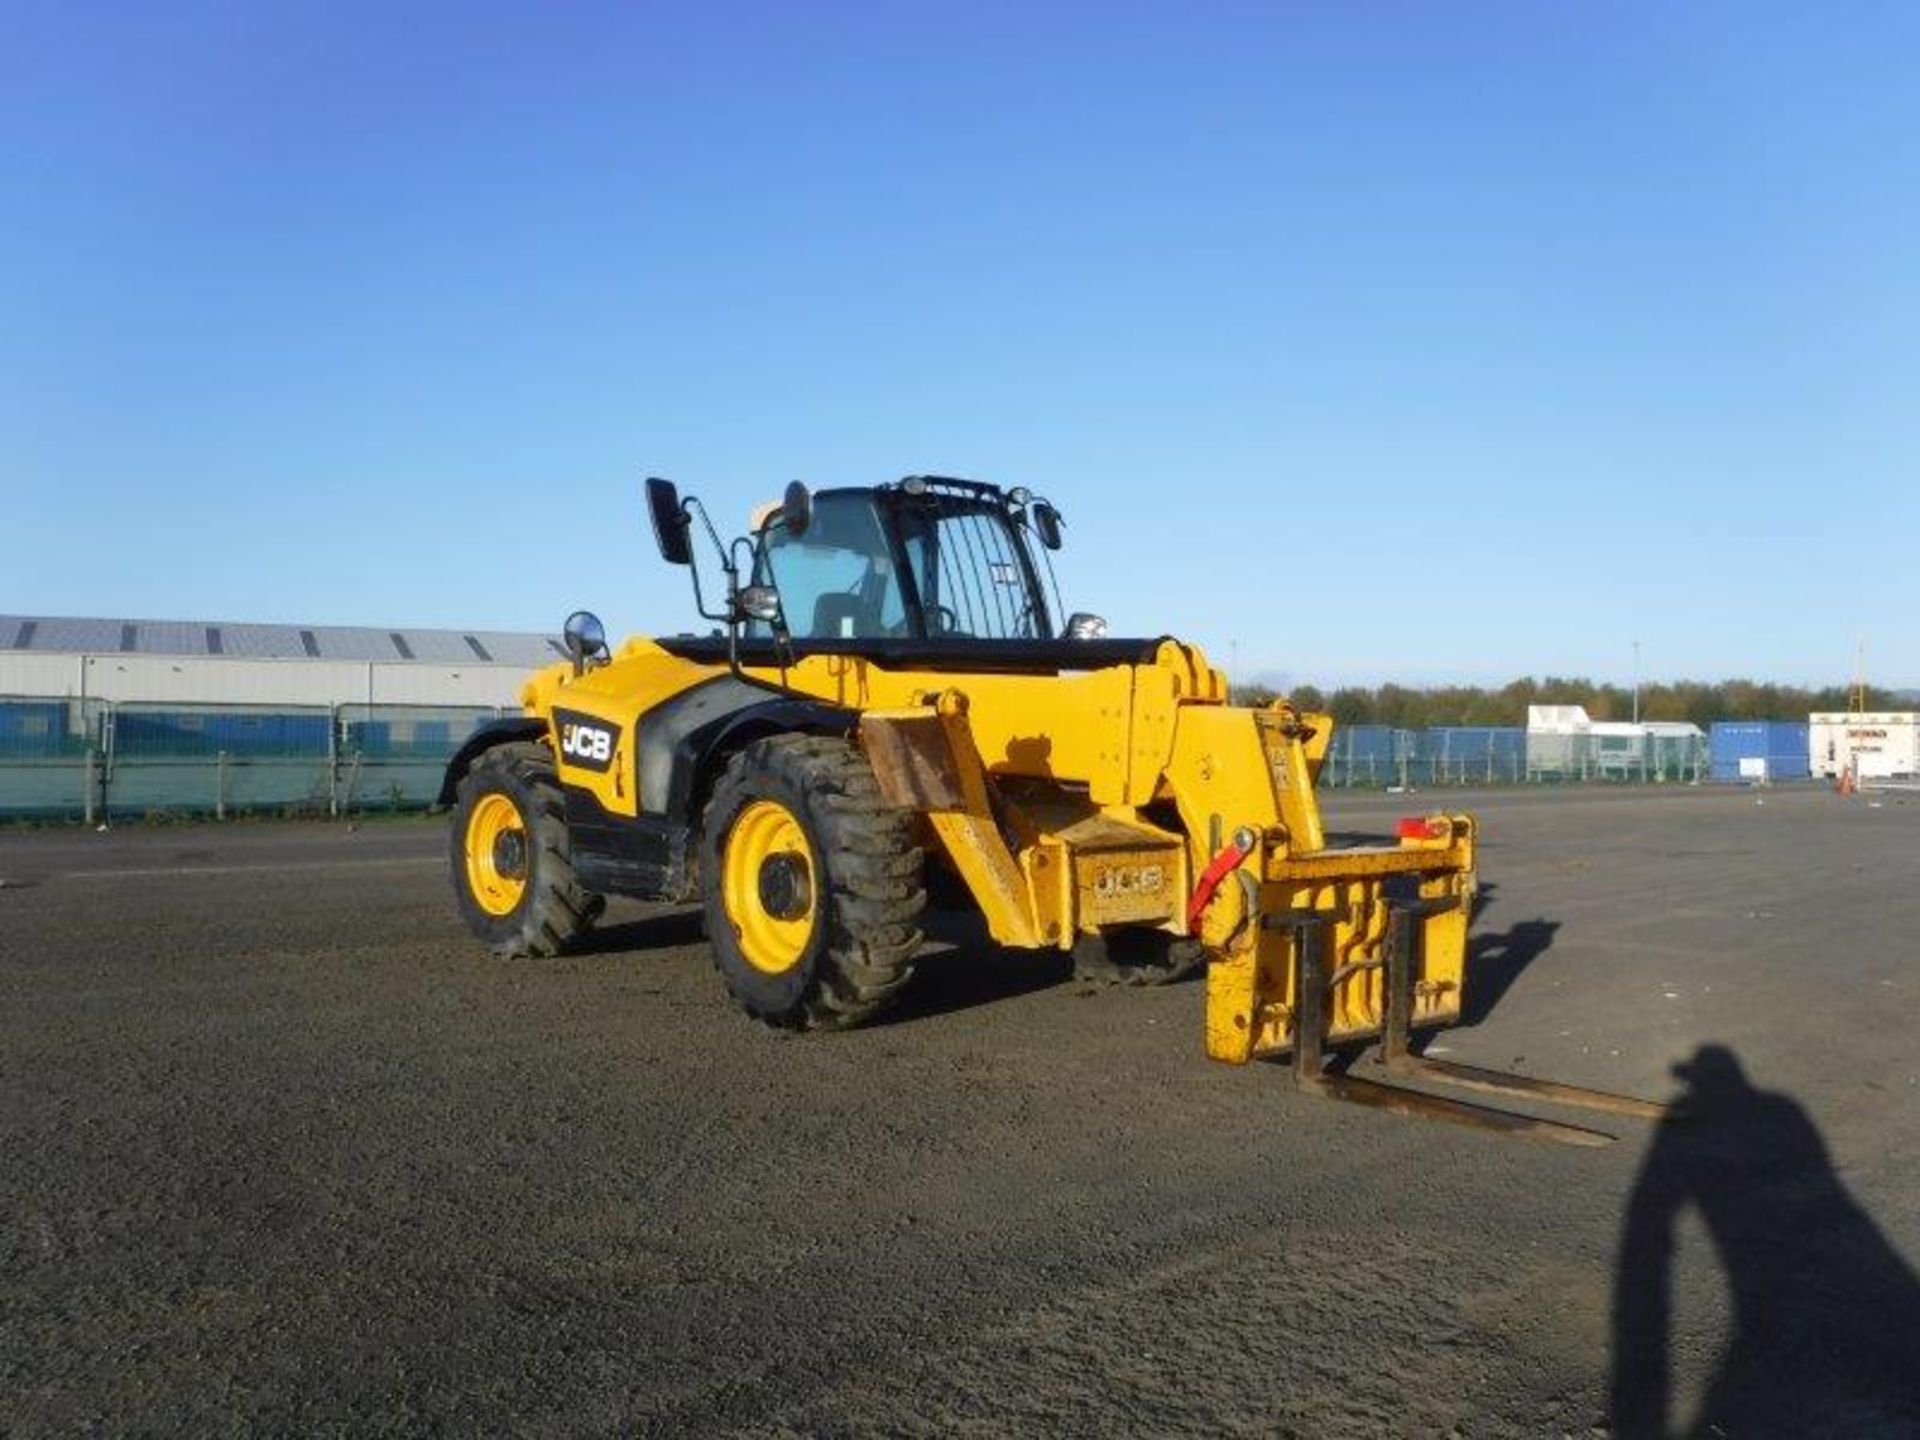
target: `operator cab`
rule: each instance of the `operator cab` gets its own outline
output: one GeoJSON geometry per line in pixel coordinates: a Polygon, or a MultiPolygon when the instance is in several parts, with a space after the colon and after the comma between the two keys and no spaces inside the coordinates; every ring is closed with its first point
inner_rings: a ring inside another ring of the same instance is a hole
{"type": "Polygon", "coordinates": [[[724,543],[697,499],[681,497],[671,481],[648,480],[648,501],[663,559],[692,568],[696,606],[704,617],[726,624],[726,636],[700,641],[687,637],[659,642],[680,654],[723,646],[729,657],[793,657],[814,652],[901,659],[938,653],[946,658],[1054,668],[1116,663],[1159,642],[1105,642],[1106,624],[1100,617],[1076,612],[1063,621],[1048,552],[1060,548],[1062,520],[1054,506],[1024,490],[947,477],[911,476],[891,484],[812,491],[794,481],[782,501],[758,508],[749,535],[724,543]],[[725,605],[709,610],[689,539],[697,518],[712,541],[727,585],[725,605]]]}
{"type": "MultiPolygon", "coordinates": [[[[758,528],[751,584],[775,588],[787,633],[795,640],[862,640],[964,638],[1036,641],[1055,637],[1054,621],[1030,545],[1032,500],[977,483],[914,477],[888,486],[823,491],[811,496],[811,512],[803,530],[796,534],[782,505],[758,528]]],[[[744,634],[750,639],[773,638],[775,620],[749,618],[744,634]]]]}

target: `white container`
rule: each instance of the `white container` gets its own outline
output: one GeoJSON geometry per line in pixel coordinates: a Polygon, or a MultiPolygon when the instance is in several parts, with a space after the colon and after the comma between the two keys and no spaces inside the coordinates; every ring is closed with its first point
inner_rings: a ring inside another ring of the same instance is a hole
{"type": "Polygon", "coordinates": [[[1853,765],[1857,779],[1866,780],[1920,775],[1920,712],[1875,712],[1862,714],[1820,713],[1809,715],[1809,759],[1813,776],[1836,779],[1853,765]]]}

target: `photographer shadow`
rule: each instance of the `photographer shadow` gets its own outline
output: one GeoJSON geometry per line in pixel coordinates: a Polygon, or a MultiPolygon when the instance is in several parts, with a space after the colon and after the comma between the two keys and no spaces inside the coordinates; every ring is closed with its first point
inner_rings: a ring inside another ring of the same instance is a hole
{"type": "Polygon", "coordinates": [[[1707,1044],[1674,1070],[1689,1088],[1655,1134],[1628,1205],[1618,1263],[1613,1311],[1612,1427],[1618,1437],[1668,1436],[1672,1402],[1668,1354],[1673,1263],[1678,1219],[1690,1207],[1703,1221],[1726,1276],[1732,1307],[1732,1337],[1694,1418],[1682,1433],[1697,1436],[1911,1435],[1920,1432],[1920,1279],[1842,1185],[1817,1128],[1795,1100],[1751,1086],[1732,1050],[1707,1044]]]}

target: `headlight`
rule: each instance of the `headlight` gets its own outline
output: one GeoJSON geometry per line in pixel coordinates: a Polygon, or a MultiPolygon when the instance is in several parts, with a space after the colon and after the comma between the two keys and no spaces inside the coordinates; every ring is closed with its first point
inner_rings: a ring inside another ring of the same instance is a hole
{"type": "Polygon", "coordinates": [[[773,586],[751,585],[740,590],[736,598],[737,608],[744,618],[768,622],[776,620],[780,614],[780,600],[777,590],[773,586]]]}
{"type": "Polygon", "coordinates": [[[1068,638],[1078,640],[1094,640],[1107,638],[1108,632],[1108,622],[1104,617],[1087,612],[1076,612],[1068,619],[1067,630],[1068,638]]]}

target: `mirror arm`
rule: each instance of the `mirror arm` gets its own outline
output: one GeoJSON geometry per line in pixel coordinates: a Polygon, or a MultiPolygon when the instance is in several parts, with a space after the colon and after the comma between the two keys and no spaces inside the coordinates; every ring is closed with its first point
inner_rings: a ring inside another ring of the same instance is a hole
{"type": "MultiPolygon", "coordinates": [[[[1066,633],[1068,615],[1052,557],[1052,550],[1043,543],[1038,547],[1046,570],[1048,582],[1052,589],[1055,614],[1051,617],[1063,637],[1066,633]]],[[[1053,508],[1051,502],[1044,497],[1036,497],[1030,504],[1045,504],[1053,508]]],[[[1058,510],[1054,510],[1057,519],[1058,510]]]]}
{"type": "Polygon", "coordinates": [[[690,519],[697,514],[719,557],[721,566],[727,578],[728,611],[714,612],[708,609],[701,584],[698,563],[690,563],[696,602],[696,612],[705,620],[730,623],[732,600],[737,584],[737,577],[725,544],[721,540],[707,513],[706,508],[696,497],[689,496],[682,502],[682,510],[690,519]]]}

